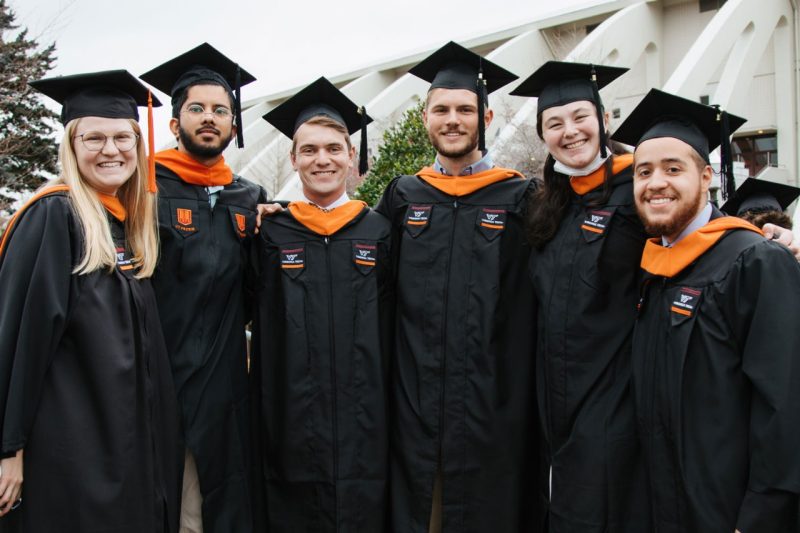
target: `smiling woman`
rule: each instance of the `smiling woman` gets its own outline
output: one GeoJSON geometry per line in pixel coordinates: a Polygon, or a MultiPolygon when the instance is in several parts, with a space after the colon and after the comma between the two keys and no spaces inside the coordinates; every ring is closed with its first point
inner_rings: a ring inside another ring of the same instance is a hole
{"type": "Polygon", "coordinates": [[[66,130],[60,149],[61,175],[43,187],[10,222],[0,247],[0,374],[7,377],[0,386],[0,530],[18,522],[24,531],[64,531],[177,532],[178,458],[176,401],[150,279],[157,257],[155,202],[148,179],[147,160],[140,136],[137,106],[148,104],[148,90],[126,71],[112,71],[40,80],[31,85],[62,104],[61,120],[66,130]]]}

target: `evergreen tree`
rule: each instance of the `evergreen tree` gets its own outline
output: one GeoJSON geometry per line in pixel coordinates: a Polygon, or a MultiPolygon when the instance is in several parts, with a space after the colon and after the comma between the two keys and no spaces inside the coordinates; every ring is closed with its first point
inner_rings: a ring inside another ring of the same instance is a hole
{"type": "Polygon", "coordinates": [[[424,100],[416,106],[406,111],[399,122],[384,132],[382,143],[378,149],[378,155],[368,174],[356,191],[355,197],[364,201],[373,206],[377,203],[391,179],[399,175],[414,174],[425,166],[431,165],[435,157],[436,153],[430,142],[422,118],[422,111],[425,103],[424,100]]]}
{"type": "Polygon", "coordinates": [[[17,30],[14,13],[4,0],[0,0],[0,211],[9,212],[15,198],[13,193],[21,193],[34,190],[46,180],[47,176],[57,174],[57,146],[53,136],[53,128],[50,121],[57,119],[57,115],[45,107],[34,90],[27,85],[28,81],[42,78],[53,67],[55,43],[40,50],[37,41],[28,38],[28,29],[17,30]]]}

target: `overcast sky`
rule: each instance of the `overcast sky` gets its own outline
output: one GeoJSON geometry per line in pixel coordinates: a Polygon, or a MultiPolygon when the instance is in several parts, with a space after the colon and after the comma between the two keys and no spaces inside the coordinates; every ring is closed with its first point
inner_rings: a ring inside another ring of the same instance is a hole
{"type": "MultiPolygon", "coordinates": [[[[8,0],[19,25],[27,28],[42,44],[55,42],[58,61],[52,75],[125,68],[137,75],[205,41],[238,62],[259,80],[243,89],[244,100],[311,82],[321,75],[332,76],[441,45],[450,40],[459,41],[528,22],[566,8],[592,4],[598,0],[404,0],[400,2],[376,0],[197,0],[191,1],[157,0],[8,0]]],[[[165,125],[156,129],[157,144],[165,143],[169,136],[165,125]]],[[[156,121],[167,120],[168,114],[156,115],[156,121]]]]}

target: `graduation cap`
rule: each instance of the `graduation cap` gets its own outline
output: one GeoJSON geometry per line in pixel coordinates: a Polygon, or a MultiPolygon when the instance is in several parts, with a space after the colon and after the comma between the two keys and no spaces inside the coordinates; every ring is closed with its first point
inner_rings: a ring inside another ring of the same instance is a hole
{"type": "Polygon", "coordinates": [[[612,82],[630,69],[625,68],[581,63],[554,61],[548,61],[522,82],[510,95],[538,98],[537,109],[539,115],[546,109],[567,104],[578,101],[589,101],[595,104],[600,132],[600,143],[601,157],[607,157],[606,147],[607,141],[603,118],[603,106],[598,91],[612,82]]]}
{"type": "Polygon", "coordinates": [[[30,86],[61,104],[62,106],[60,117],[61,123],[65,125],[72,120],[83,117],[124,118],[139,120],[138,106],[148,106],[148,158],[149,166],[148,187],[151,192],[156,192],[155,178],[154,139],[152,108],[162,105],[140,81],[126,70],[110,70],[42,79],[29,82],[30,86]]]}
{"type": "Polygon", "coordinates": [[[800,188],[788,185],[755,178],[747,178],[728,201],[722,206],[721,210],[732,216],[739,216],[748,211],[785,211],[790,204],[800,196],[800,188]]]}
{"type": "Polygon", "coordinates": [[[324,77],[321,77],[287,100],[261,117],[271,124],[288,138],[292,139],[298,128],[312,118],[319,116],[325,116],[345,126],[349,135],[361,129],[361,139],[359,169],[359,175],[367,173],[367,158],[368,152],[366,127],[373,119],[367,115],[364,106],[359,107],[324,77]]]}
{"type": "Polygon", "coordinates": [[[730,134],[745,123],[746,119],[728,113],[715,106],[709,106],[655,89],[651,90],[616,131],[612,138],[623,143],[636,146],[649,139],[668,137],[679,139],[692,147],[705,162],[709,163],[709,153],[721,146],[721,170],[723,175],[721,181],[722,197],[726,200],[733,193],[735,186],[730,145],[730,134]]]}
{"type": "Polygon", "coordinates": [[[243,148],[243,126],[241,116],[241,87],[257,79],[208,43],[204,43],[168,61],[142,75],[142,79],[165,93],[170,94],[173,103],[188,87],[210,81],[215,82],[224,87],[233,98],[237,129],[237,147],[243,148]]]}
{"type": "Polygon", "coordinates": [[[437,88],[470,90],[478,95],[479,140],[479,149],[484,153],[486,149],[485,142],[484,108],[488,103],[488,95],[519,77],[492,62],[454,42],[450,41],[408,71],[412,74],[431,83],[429,91],[437,88]]]}

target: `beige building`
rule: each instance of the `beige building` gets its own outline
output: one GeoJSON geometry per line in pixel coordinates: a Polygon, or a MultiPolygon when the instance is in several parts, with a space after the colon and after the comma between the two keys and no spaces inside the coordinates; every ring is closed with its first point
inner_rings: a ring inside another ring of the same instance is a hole
{"type": "MultiPolygon", "coordinates": [[[[535,20],[487,35],[480,35],[461,43],[524,78],[545,61],[555,59],[630,67],[630,72],[602,91],[607,110],[612,113],[612,131],[653,86],[688,98],[720,106],[749,120],[734,136],[737,176],[742,179],[749,175],[798,186],[800,74],[798,59],[800,48],[798,0],[595,0],[546,18],[535,20]]],[[[260,117],[294,93],[299,87],[245,102],[243,119],[248,146],[243,150],[231,149],[224,155],[235,171],[264,186],[271,197],[291,200],[299,197],[299,181],[288,162],[289,142],[260,117]]],[[[415,54],[331,78],[352,100],[364,105],[376,122],[369,130],[371,145],[376,146],[383,130],[423,96],[428,85],[407,73],[408,69],[433,51],[426,49],[415,54]]],[[[536,124],[536,100],[508,96],[516,82],[491,95],[496,118],[486,136],[497,159],[509,159],[536,124]]]]}

